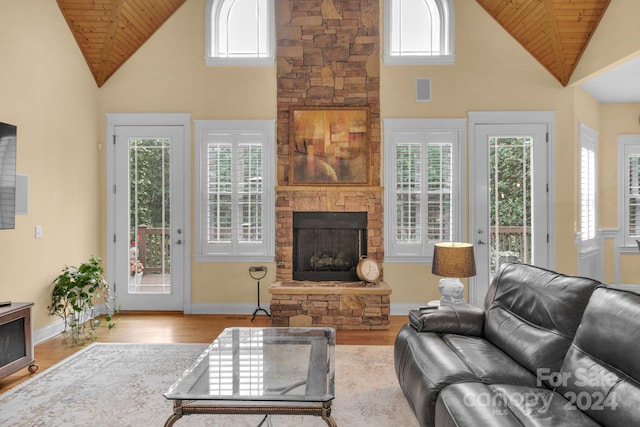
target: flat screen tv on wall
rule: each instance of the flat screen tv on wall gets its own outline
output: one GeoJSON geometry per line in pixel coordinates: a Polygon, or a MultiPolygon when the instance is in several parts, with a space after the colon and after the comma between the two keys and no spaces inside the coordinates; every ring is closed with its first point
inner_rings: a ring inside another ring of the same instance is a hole
{"type": "Polygon", "coordinates": [[[17,150],[16,146],[17,132],[17,126],[0,122],[0,229],[15,229],[16,197],[16,158],[17,150]]]}

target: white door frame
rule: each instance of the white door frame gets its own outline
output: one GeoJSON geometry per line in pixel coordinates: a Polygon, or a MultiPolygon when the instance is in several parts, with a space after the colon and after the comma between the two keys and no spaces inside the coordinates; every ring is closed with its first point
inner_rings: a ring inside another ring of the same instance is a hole
{"type": "MultiPolygon", "coordinates": [[[[546,268],[555,269],[555,241],[556,237],[555,226],[555,197],[554,136],[555,112],[551,111],[498,111],[496,112],[469,112],[469,148],[470,152],[469,159],[469,237],[473,243],[477,240],[476,231],[478,227],[475,209],[477,203],[475,194],[477,167],[474,160],[478,157],[476,139],[478,133],[477,125],[540,124],[545,124],[548,132],[548,141],[546,147],[548,193],[547,214],[547,221],[549,237],[549,242],[547,246],[547,253],[546,268]]],[[[469,279],[469,303],[482,308],[489,283],[474,277],[469,279]]]]}
{"type": "MultiPolygon", "coordinates": [[[[106,113],[107,124],[106,128],[107,162],[107,257],[106,271],[107,279],[112,284],[115,277],[115,256],[116,246],[114,241],[115,231],[115,214],[113,208],[115,201],[114,189],[116,180],[114,174],[115,151],[112,146],[115,140],[115,127],[120,126],[181,126],[183,130],[183,154],[184,162],[182,166],[183,176],[183,188],[181,199],[175,202],[184,204],[184,215],[182,227],[183,231],[183,272],[182,279],[183,299],[183,313],[191,313],[191,243],[191,157],[190,153],[191,141],[191,119],[189,113],[106,113]]],[[[120,284],[121,288],[125,284],[120,284]]]]}

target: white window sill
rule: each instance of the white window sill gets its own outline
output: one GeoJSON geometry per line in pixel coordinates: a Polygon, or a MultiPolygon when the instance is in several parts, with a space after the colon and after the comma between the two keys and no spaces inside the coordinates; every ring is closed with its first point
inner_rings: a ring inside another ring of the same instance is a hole
{"type": "Polygon", "coordinates": [[[394,56],[384,54],[384,61],[385,65],[451,65],[455,63],[455,55],[424,56],[394,56]]]}
{"type": "Polygon", "coordinates": [[[205,64],[208,66],[268,66],[274,66],[275,62],[274,57],[258,58],[227,58],[205,57],[205,64]]]}

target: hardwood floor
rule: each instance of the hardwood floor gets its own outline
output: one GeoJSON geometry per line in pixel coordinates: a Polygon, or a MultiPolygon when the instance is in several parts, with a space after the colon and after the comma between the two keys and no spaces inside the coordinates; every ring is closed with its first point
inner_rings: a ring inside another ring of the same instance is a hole
{"type": "MultiPolygon", "coordinates": [[[[224,328],[233,326],[246,327],[264,327],[271,326],[270,318],[259,314],[253,323],[250,315],[188,315],[178,312],[123,312],[116,316],[117,325],[114,329],[98,328],[98,342],[164,343],[208,343],[213,341],[224,328]]],[[[55,364],[83,348],[73,345],[64,336],[60,335],[35,345],[35,360],[39,367],[35,374],[30,374],[26,368],[0,380],[0,394],[35,375],[39,375],[55,364]]],[[[397,332],[407,321],[407,316],[391,316],[389,330],[377,331],[337,330],[336,341],[338,345],[393,345],[397,332]]]]}

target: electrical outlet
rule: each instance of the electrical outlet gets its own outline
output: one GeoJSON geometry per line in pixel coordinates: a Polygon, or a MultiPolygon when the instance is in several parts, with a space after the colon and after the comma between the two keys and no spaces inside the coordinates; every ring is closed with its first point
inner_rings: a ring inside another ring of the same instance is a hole
{"type": "Polygon", "coordinates": [[[42,231],[42,226],[38,225],[36,225],[35,228],[35,238],[38,239],[42,239],[43,234],[42,231]]]}

